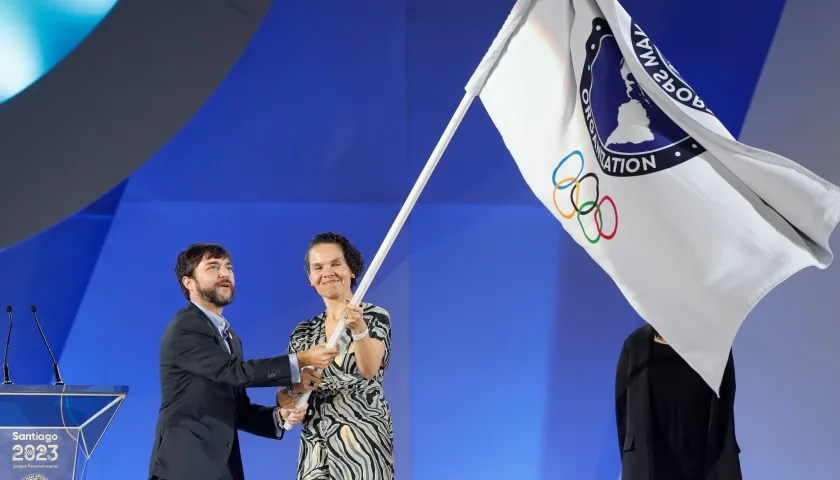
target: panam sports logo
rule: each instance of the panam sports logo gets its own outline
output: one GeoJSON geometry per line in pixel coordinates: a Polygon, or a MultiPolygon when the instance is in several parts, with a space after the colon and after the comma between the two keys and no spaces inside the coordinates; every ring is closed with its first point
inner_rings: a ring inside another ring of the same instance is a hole
{"type": "MultiPolygon", "coordinates": [[[[586,58],[579,85],[579,91],[588,133],[597,162],[604,174],[617,177],[629,177],[650,174],[676,166],[704,152],[704,148],[673,122],[640,88],[625,62],[609,25],[604,18],[595,18],[586,45],[586,58]]],[[[646,70],[663,90],[682,104],[710,113],[702,101],[677,74],[646,35],[634,24],[634,50],[646,70]]]]}

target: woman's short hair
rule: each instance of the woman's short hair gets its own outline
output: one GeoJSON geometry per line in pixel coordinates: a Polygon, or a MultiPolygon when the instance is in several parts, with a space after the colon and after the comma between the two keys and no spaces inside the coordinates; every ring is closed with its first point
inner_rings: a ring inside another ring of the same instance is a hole
{"type": "Polygon", "coordinates": [[[354,288],[365,267],[365,263],[362,254],[347,238],[340,234],[331,232],[320,233],[313,238],[306,251],[305,260],[305,270],[308,276],[310,272],[309,253],[313,247],[322,244],[333,244],[339,246],[343,253],[344,258],[354,276],[351,280],[351,288],[354,288]]]}

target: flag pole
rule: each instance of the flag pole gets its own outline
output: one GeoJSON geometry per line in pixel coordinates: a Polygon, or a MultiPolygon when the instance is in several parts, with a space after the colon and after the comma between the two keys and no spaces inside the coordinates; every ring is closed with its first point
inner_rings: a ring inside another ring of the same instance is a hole
{"type": "MultiPolygon", "coordinates": [[[[359,305],[411,212],[430,177],[473,101],[478,96],[512,35],[527,12],[533,0],[518,0],[507,20],[466,86],[466,92],[404,203],[372,261],[362,278],[350,302],[354,305],[359,305]]],[[[341,318],[327,343],[327,347],[335,347],[345,330],[345,318],[341,318]]],[[[296,401],[295,407],[299,409],[308,402],[311,392],[307,391],[300,395],[296,401]]],[[[283,425],[285,430],[290,430],[293,426],[287,422],[283,425]]]]}

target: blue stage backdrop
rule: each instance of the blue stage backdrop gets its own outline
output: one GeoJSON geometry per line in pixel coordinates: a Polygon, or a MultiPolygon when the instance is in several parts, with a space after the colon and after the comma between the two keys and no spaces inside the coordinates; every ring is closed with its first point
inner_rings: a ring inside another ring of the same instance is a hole
{"type": "MultiPolygon", "coordinates": [[[[173,272],[176,253],[194,241],[222,242],[232,251],[237,271],[237,299],[226,312],[251,357],[284,353],[292,327],[323,309],[303,273],[304,248],[315,233],[331,230],[348,235],[371,260],[463,93],[463,87],[509,13],[513,0],[377,0],[365,2],[276,2],[246,53],[214,96],[163,150],[98,204],[38,236],[0,253],[0,289],[24,316],[29,303],[37,303],[69,384],[129,384],[132,391],[88,468],[87,479],[145,479],[159,403],[158,344],[164,326],[184,303],[173,272]]],[[[569,238],[528,189],[480,103],[475,102],[365,299],[389,309],[393,322],[393,357],[385,388],[394,413],[397,467],[399,479],[615,480],[619,470],[613,411],[614,368],[623,337],[642,323],[607,276],[569,238]]],[[[624,5],[736,136],[741,130],[782,13],[784,0],[625,0],[624,5]]],[[[758,436],[767,420],[760,393],[785,386],[761,383],[774,374],[736,349],[739,382],[739,431],[746,478],[789,480],[807,472],[797,469],[803,454],[809,458],[809,480],[837,479],[839,460],[808,455],[821,434],[786,440],[787,454],[763,455],[784,432],[758,436]]],[[[298,448],[296,430],[279,443],[243,434],[242,449],[249,479],[293,479],[298,448]]],[[[33,328],[25,324],[15,334],[12,359],[16,383],[48,381],[49,363],[33,328]]],[[[796,394],[775,402],[777,416],[799,417],[796,394]]],[[[273,389],[251,389],[253,400],[272,404],[273,389]]],[[[836,413],[824,402],[816,410],[830,416],[836,413]]],[[[784,151],[820,173],[819,167],[784,151]]],[[[823,335],[840,339],[837,328],[823,335]]]]}

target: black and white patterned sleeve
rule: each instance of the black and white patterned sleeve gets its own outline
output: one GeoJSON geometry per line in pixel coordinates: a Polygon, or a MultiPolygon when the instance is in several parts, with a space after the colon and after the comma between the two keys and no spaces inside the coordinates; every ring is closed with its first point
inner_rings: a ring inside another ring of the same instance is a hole
{"type": "Polygon", "coordinates": [[[310,348],[307,341],[309,336],[307,326],[311,322],[302,322],[300,325],[299,323],[290,336],[290,339],[287,354],[298,353],[310,348]]]}
{"type": "Polygon", "coordinates": [[[375,305],[368,305],[364,310],[364,315],[365,321],[368,326],[370,337],[383,342],[385,349],[382,367],[382,371],[388,367],[390,360],[391,332],[391,322],[389,313],[384,309],[375,305]]]}

